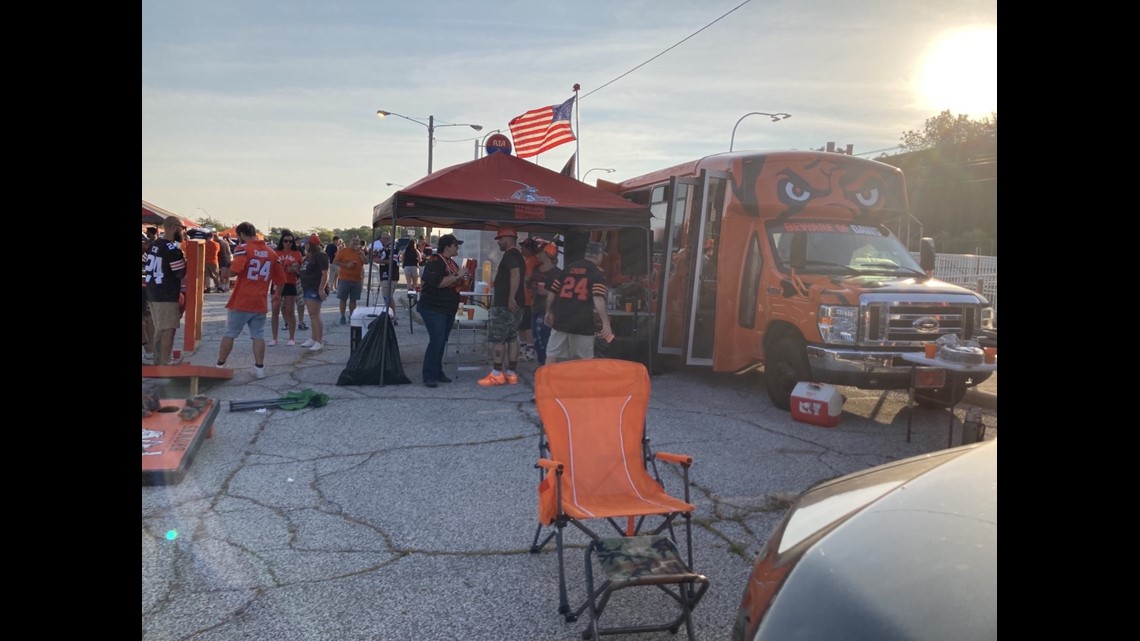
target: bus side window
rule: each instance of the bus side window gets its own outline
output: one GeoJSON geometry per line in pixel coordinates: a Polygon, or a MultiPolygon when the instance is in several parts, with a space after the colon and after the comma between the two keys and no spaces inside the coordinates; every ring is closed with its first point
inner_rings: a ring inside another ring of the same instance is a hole
{"type": "Polygon", "coordinates": [[[785,232],[777,232],[773,234],[777,250],[777,258],[780,262],[785,264],[790,262],[792,234],[785,232]]]}

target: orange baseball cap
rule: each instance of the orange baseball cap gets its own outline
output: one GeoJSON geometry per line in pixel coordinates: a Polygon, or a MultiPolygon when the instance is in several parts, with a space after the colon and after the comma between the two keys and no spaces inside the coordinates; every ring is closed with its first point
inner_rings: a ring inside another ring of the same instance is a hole
{"type": "Polygon", "coordinates": [[[308,239],[308,243],[312,243],[321,244],[321,240],[319,236],[315,233],[310,235],[308,239]]]}
{"type": "Polygon", "coordinates": [[[495,239],[503,237],[511,237],[518,238],[518,233],[514,228],[510,227],[500,227],[497,232],[495,239]]]}

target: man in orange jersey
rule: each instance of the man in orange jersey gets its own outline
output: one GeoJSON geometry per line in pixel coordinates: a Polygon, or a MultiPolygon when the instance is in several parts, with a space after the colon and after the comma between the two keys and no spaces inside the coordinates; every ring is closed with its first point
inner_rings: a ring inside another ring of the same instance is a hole
{"type": "Polygon", "coordinates": [[[265,350],[264,329],[268,310],[267,297],[271,283],[276,284],[273,303],[278,306],[285,279],[285,273],[275,251],[256,236],[256,229],[252,223],[244,222],[235,227],[241,243],[235,250],[230,267],[223,275],[223,279],[228,281],[230,270],[237,276],[227,307],[227,326],[220,345],[216,367],[223,367],[233,347],[234,339],[248,326],[252,341],[252,349],[255,361],[254,376],[259,379],[265,378],[264,361],[265,350]]]}

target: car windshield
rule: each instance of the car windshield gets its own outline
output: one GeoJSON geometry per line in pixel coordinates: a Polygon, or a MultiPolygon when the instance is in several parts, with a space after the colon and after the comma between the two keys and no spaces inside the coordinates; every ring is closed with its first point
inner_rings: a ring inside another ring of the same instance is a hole
{"type": "Polygon", "coordinates": [[[923,275],[923,271],[915,259],[894,236],[884,229],[876,226],[855,225],[823,221],[798,221],[794,222],[775,222],[768,225],[768,234],[782,267],[786,269],[790,267],[793,238],[801,234],[806,236],[806,253],[802,273],[856,275],[875,274],[923,275]]]}

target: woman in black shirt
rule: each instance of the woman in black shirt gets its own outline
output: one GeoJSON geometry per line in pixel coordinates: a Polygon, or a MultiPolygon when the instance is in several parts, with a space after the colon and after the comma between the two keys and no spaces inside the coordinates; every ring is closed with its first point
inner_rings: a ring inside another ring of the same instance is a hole
{"type": "Polygon", "coordinates": [[[454,324],[459,305],[460,292],[470,284],[453,259],[462,243],[453,234],[446,234],[439,239],[437,252],[425,264],[421,293],[416,309],[423,319],[429,335],[429,342],[425,351],[422,374],[425,386],[435,388],[439,382],[450,382],[450,378],[443,373],[443,359],[445,347],[454,324]]]}

